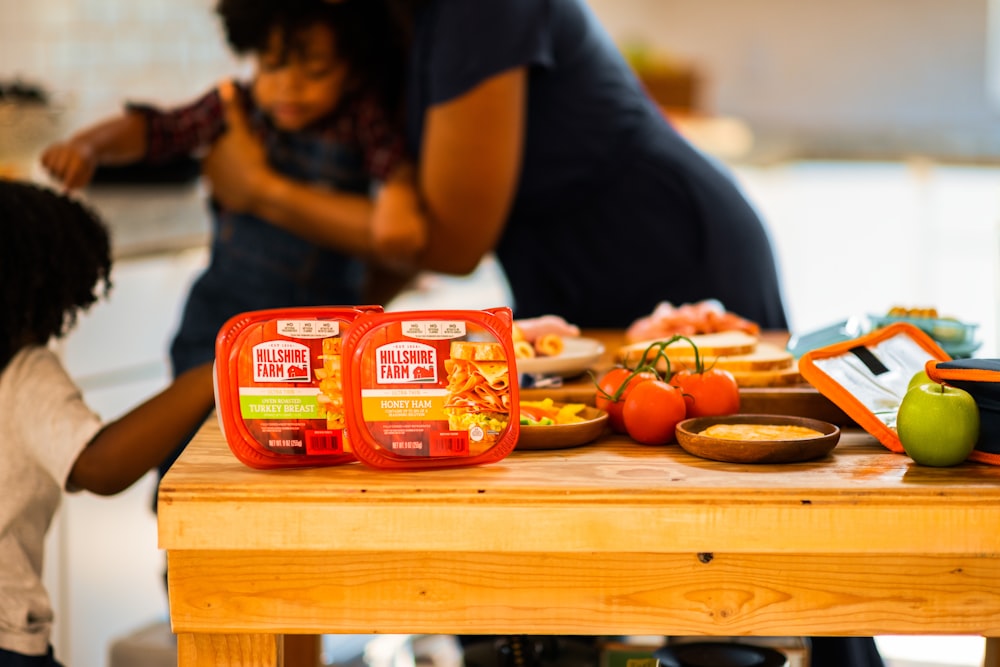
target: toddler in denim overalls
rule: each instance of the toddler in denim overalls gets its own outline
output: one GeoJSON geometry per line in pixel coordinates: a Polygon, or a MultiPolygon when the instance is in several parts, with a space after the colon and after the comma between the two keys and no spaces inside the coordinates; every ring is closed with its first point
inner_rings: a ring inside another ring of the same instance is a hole
{"type": "MultiPolygon", "coordinates": [[[[388,182],[405,166],[401,121],[393,111],[401,93],[402,51],[393,51],[394,40],[371,41],[369,36],[387,20],[381,3],[332,3],[321,0],[290,0],[280,3],[220,0],[217,10],[225,24],[228,40],[237,53],[254,55],[257,69],[251,84],[224,83],[186,106],[168,109],[132,104],[118,117],[79,132],[69,140],[46,149],[41,163],[70,189],[87,184],[96,166],[131,161],[154,163],[205,152],[227,131],[248,131],[261,142],[269,171],[289,181],[374,200],[376,184],[388,182]],[[241,111],[247,128],[235,127],[233,108],[241,111]]],[[[250,214],[232,212],[213,199],[210,264],[192,286],[170,352],[174,376],[214,358],[216,335],[231,316],[251,310],[312,305],[352,305],[365,303],[364,290],[370,264],[363,258],[313,243],[269,221],[250,214]]],[[[426,233],[411,198],[407,180],[403,205],[390,208],[397,216],[372,215],[372,255],[379,256],[379,239],[403,229],[395,238],[413,239],[414,252],[426,233]]],[[[177,456],[160,466],[161,477],[177,456]]],[[[382,191],[399,193],[396,182],[382,191]]]]}

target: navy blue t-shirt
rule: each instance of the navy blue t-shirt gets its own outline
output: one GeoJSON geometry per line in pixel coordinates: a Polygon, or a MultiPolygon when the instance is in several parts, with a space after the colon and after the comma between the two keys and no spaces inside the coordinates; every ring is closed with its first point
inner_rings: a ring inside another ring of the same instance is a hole
{"type": "Polygon", "coordinates": [[[408,81],[407,128],[410,151],[418,156],[426,109],[464,94],[488,78],[516,67],[528,67],[528,110],[523,163],[516,198],[496,252],[511,286],[518,318],[554,312],[583,327],[625,327],[664,300],[677,304],[716,297],[730,310],[767,328],[787,328],[773,253],[763,224],[728,175],[678,135],[643,89],[611,39],[582,0],[432,0],[418,12],[408,81]]]}

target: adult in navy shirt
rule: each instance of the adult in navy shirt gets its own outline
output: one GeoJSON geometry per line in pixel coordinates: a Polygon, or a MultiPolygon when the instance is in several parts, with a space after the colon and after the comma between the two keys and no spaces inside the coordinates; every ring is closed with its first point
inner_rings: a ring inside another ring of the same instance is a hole
{"type": "Polygon", "coordinates": [[[643,88],[603,28],[581,0],[436,0],[401,4],[412,22],[407,98],[407,138],[409,151],[419,159],[420,187],[431,221],[431,239],[422,267],[454,274],[469,273],[487,252],[495,251],[510,283],[517,317],[556,313],[583,327],[624,327],[665,299],[677,305],[715,297],[733,312],[770,329],[787,329],[775,260],[764,225],[728,174],[678,135],[643,88]]]}
{"type": "MultiPolygon", "coordinates": [[[[583,0],[338,0],[391,3],[397,21],[370,39],[406,49],[405,131],[408,153],[417,165],[412,185],[428,222],[428,244],[408,269],[464,275],[474,270],[484,256],[495,251],[510,284],[516,318],[554,313],[581,327],[626,327],[665,300],[677,305],[713,298],[731,311],[768,329],[788,328],[774,255],[763,223],[730,176],[673,130],[583,0]]],[[[235,127],[230,127],[204,168],[216,199],[265,210],[279,206],[317,243],[337,243],[353,205],[338,191],[300,191],[280,202],[266,201],[282,190],[250,187],[251,179],[232,179],[244,163],[235,127]]]]}

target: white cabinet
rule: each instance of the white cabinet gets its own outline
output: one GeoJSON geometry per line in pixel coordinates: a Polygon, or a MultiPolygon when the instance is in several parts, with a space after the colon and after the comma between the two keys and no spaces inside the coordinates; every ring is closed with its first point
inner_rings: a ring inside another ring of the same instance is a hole
{"type": "Polygon", "coordinates": [[[112,271],[113,288],[108,299],[97,303],[84,315],[62,345],[63,358],[69,372],[86,389],[120,385],[155,372],[166,372],[169,346],[178,322],[186,295],[192,281],[205,265],[207,252],[203,247],[171,254],[116,261],[112,271]]]}

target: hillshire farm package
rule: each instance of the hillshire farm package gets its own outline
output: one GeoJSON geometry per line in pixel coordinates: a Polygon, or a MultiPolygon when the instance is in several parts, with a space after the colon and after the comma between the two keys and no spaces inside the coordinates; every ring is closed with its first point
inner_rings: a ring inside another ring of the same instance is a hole
{"type": "Polygon", "coordinates": [[[381,311],[379,306],[271,309],[244,313],[230,319],[222,328],[217,338],[215,372],[217,414],[221,428],[234,454],[246,465],[257,468],[281,468],[340,464],[355,461],[344,431],[344,392],[342,366],[343,337],[353,321],[366,312],[381,311]]]}
{"type": "Polygon", "coordinates": [[[507,307],[480,311],[458,310],[418,311],[368,314],[353,324],[344,343],[347,429],[357,458],[374,467],[408,469],[457,466],[492,462],[504,458],[515,446],[519,430],[517,377],[512,340],[512,313],[507,307]]]}
{"type": "Polygon", "coordinates": [[[359,460],[373,467],[403,469],[468,465],[497,461],[513,450],[518,434],[516,368],[514,364],[511,311],[506,307],[481,311],[454,310],[383,313],[378,306],[273,309],[244,313],[229,320],[217,337],[215,378],[219,424],[233,452],[242,463],[259,469],[335,465],[359,460]]]}

